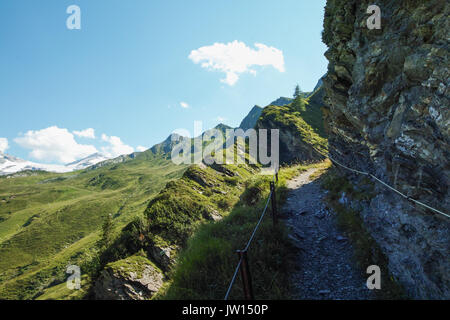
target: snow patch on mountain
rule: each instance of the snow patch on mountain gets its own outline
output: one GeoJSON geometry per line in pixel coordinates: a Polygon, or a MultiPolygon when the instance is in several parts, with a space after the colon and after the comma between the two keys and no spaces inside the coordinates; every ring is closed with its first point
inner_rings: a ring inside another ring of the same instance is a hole
{"type": "Polygon", "coordinates": [[[63,173],[70,172],[87,168],[96,164],[103,161],[110,159],[106,156],[99,153],[95,153],[87,157],[71,163],[64,165],[44,164],[36,163],[29,161],[23,160],[10,155],[4,154],[0,152],[0,175],[5,175],[12,174],[18,172],[27,170],[36,171],[43,171],[59,173],[63,173]]]}

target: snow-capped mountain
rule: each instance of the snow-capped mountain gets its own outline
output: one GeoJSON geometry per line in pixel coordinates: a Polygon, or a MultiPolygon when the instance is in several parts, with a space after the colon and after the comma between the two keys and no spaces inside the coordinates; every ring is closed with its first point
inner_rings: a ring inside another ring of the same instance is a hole
{"type": "Polygon", "coordinates": [[[62,165],[42,164],[36,163],[29,161],[23,160],[10,155],[4,154],[0,152],[0,175],[5,175],[27,170],[38,171],[36,170],[60,173],[70,172],[83,169],[109,159],[111,159],[99,153],[93,154],[87,157],[66,165],[62,165]]]}
{"type": "Polygon", "coordinates": [[[95,153],[87,157],[74,162],[70,163],[66,165],[65,166],[72,169],[71,171],[84,169],[91,166],[103,161],[108,160],[111,158],[99,153],[95,153]]]}

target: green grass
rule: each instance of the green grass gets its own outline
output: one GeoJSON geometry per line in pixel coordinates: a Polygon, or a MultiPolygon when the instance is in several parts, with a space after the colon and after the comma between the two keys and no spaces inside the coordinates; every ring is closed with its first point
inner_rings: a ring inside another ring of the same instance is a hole
{"type": "Polygon", "coordinates": [[[81,279],[80,286],[80,290],[72,290],[68,288],[66,282],[61,283],[50,287],[44,290],[44,293],[38,296],[35,300],[60,300],[63,298],[66,300],[80,300],[85,298],[88,293],[87,289],[89,288],[91,281],[90,277],[88,275],[84,275],[81,279]]]}
{"type": "Polygon", "coordinates": [[[312,95],[305,99],[305,109],[300,111],[300,115],[306,123],[310,125],[316,134],[323,138],[327,138],[327,134],[324,125],[324,116],[322,108],[323,106],[323,90],[322,86],[321,88],[312,93],[312,95]]]}
{"type": "MultiPolygon", "coordinates": [[[[364,180],[362,187],[365,192],[357,191],[349,181],[344,176],[339,176],[334,169],[331,169],[320,177],[321,181],[323,187],[328,190],[327,201],[337,214],[337,219],[338,225],[345,233],[352,242],[354,249],[354,258],[361,270],[365,270],[369,265],[377,265],[383,270],[388,270],[388,260],[381,250],[379,246],[372,237],[365,227],[359,212],[349,207],[339,203],[339,199],[344,191],[349,199],[368,201],[373,195],[373,187],[370,180],[364,180]]],[[[389,273],[383,272],[381,276],[382,290],[376,290],[377,298],[382,299],[406,299],[407,297],[403,288],[393,276],[389,273]]]]}
{"type": "MultiPolygon", "coordinates": [[[[68,174],[36,173],[26,177],[12,178],[0,177],[0,299],[31,299],[39,296],[65,280],[65,269],[68,264],[81,265],[83,275],[98,265],[98,250],[96,244],[100,236],[101,226],[107,214],[112,214],[114,226],[117,233],[138,215],[143,213],[150,199],[163,189],[167,182],[179,178],[186,169],[186,166],[176,166],[169,160],[144,153],[134,159],[120,164],[112,164],[93,170],[85,170],[68,174]]],[[[52,297],[58,292],[65,292],[55,288],[52,297]]]]}
{"type": "Polygon", "coordinates": [[[141,249],[141,251],[127,258],[116,261],[109,263],[105,266],[105,269],[110,269],[114,273],[124,278],[128,278],[132,272],[136,273],[136,277],[138,278],[142,277],[142,272],[145,268],[145,266],[149,265],[153,267],[157,273],[163,273],[163,271],[159,269],[156,265],[147,258],[145,253],[141,249]]]}
{"type": "MultiPolygon", "coordinates": [[[[238,261],[236,250],[244,248],[264,208],[269,192],[269,184],[272,176],[253,176],[246,180],[240,198],[223,220],[201,225],[189,240],[179,256],[178,262],[170,275],[171,281],[159,295],[159,299],[223,299],[238,261]]],[[[272,223],[271,212],[269,208],[250,248],[248,255],[254,290],[256,299],[291,299],[291,288],[289,280],[289,276],[292,266],[293,248],[287,237],[287,231],[281,221],[275,228],[272,223]]],[[[294,166],[281,169],[277,189],[277,200],[280,208],[287,195],[286,181],[309,167],[305,166],[294,166]]],[[[240,277],[238,278],[231,292],[230,299],[242,299],[242,289],[240,277]]]]}
{"type": "Polygon", "coordinates": [[[172,247],[177,248],[184,247],[189,237],[196,231],[199,226],[212,220],[213,216],[225,216],[238,200],[244,188],[244,181],[256,173],[256,169],[246,165],[241,166],[227,165],[222,168],[214,166],[219,172],[210,167],[193,165],[188,168],[180,179],[169,182],[163,190],[150,201],[143,215],[138,217],[123,229],[120,236],[105,253],[102,259],[107,262],[125,258],[141,249],[148,249],[148,247],[172,247]]]}
{"type": "Polygon", "coordinates": [[[313,146],[322,153],[327,153],[328,142],[324,132],[322,114],[320,107],[314,105],[308,106],[308,100],[302,100],[299,106],[293,102],[293,103],[283,106],[269,106],[264,109],[260,118],[257,124],[257,128],[277,128],[281,130],[288,131],[305,143],[313,146]]]}
{"type": "MultiPolygon", "coordinates": [[[[166,245],[184,245],[187,239],[195,229],[197,225],[209,217],[211,212],[215,211],[222,215],[239,200],[239,190],[236,186],[237,182],[229,183],[231,177],[221,174],[209,167],[203,168],[196,166],[191,166],[185,173],[182,179],[172,182],[156,197],[151,201],[145,213],[149,223],[149,235],[155,235],[160,240],[162,239],[166,245]]],[[[240,169],[240,180],[250,176],[254,172],[248,167],[244,170],[240,169]]],[[[228,170],[232,170],[227,165],[228,170]]],[[[237,171],[233,171],[234,175],[237,171]]]]}

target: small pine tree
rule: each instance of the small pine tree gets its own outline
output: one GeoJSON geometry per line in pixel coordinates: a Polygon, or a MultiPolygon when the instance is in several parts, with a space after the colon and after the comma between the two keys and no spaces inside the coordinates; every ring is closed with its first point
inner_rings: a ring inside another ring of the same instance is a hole
{"type": "Polygon", "coordinates": [[[300,97],[297,98],[293,100],[295,101],[292,102],[292,106],[295,111],[302,112],[306,111],[306,104],[304,99],[300,97]]]}
{"type": "Polygon", "coordinates": [[[306,105],[304,100],[302,97],[302,93],[298,84],[295,89],[294,96],[294,100],[292,103],[294,110],[301,112],[306,110],[306,105]]]}
{"type": "Polygon", "coordinates": [[[99,243],[100,248],[104,249],[110,246],[112,239],[112,226],[113,228],[112,215],[108,214],[105,218],[102,228],[102,237],[99,243]]]}
{"type": "Polygon", "coordinates": [[[297,83],[294,93],[294,99],[296,99],[300,97],[301,96],[301,92],[300,87],[297,83]]]}

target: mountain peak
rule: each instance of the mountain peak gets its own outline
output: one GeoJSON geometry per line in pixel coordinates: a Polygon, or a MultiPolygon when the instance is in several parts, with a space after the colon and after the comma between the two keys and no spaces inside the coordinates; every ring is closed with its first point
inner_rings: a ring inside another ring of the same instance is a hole
{"type": "Polygon", "coordinates": [[[251,129],[255,127],[256,123],[260,116],[263,110],[263,108],[257,105],[255,105],[250,111],[246,117],[244,118],[239,126],[240,129],[246,130],[251,129]]]}
{"type": "Polygon", "coordinates": [[[221,131],[224,131],[228,129],[232,129],[233,128],[225,124],[221,123],[217,125],[213,128],[216,129],[217,129],[221,131]]]}
{"type": "Polygon", "coordinates": [[[172,149],[176,142],[174,141],[178,141],[181,136],[182,138],[182,136],[176,133],[171,133],[163,142],[156,144],[149,149],[153,154],[170,154],[172,150],[172,149]]]}

